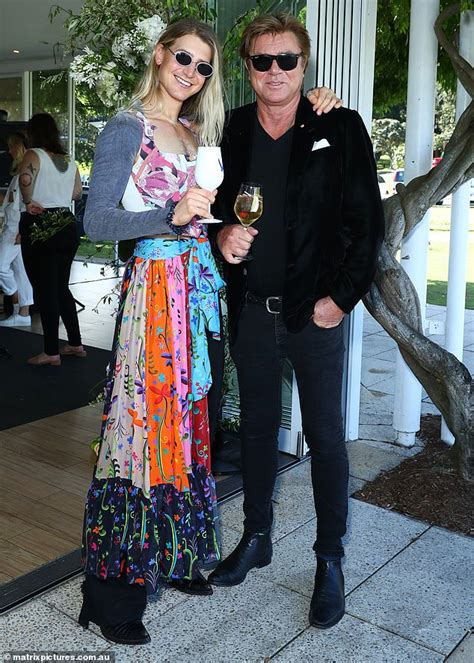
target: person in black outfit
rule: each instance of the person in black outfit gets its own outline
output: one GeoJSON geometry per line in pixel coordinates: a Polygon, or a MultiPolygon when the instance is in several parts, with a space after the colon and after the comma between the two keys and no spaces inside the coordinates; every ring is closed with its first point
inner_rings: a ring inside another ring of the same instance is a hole
{"type": "Polygon", "coordinates": [[[79,199],[82,195],[82,185],[76,163],[70,160],[60,142],[59,131],[53,116],[41,112],[30,119],[27,126],[29,148],[25,154],[20,169],[20,188],[26,210],[21,217],[19,226],[23,259],[28,277],[33,287],[35,300],[39,305],[44,337],[44,351],[28,360],[29,364],[60,366],[62,354],[86,357],[86,352],[83,348],[74,298],[69,288],[70,269],[79,243],[74,218],[69,208],[72,199],[79,199]],[[60,214],[71,221],[57,232],[44,239],[36,239],[33,234],[36,225],[45,230],[48,226],[48,213],[60,214]],[[63,321],[68,335],[68,343],[59,349],[58,331],[60,316],[63,321]]]}
{"type": "Polygon", "coordinates": [[[317,518],[317,534],[314,546],[317,559],[316,578],[309,616],[311,625],[327,629],[339,621],[345,612],[342,538],[346,530],[348,467],[341,411],[344,348],[342,322],[370,287],[383,234],[383,214],[371,142],[357,112],[341,108],[319,117],[300,93],[311,44],[306,30],[292,15],[259,16],[244,30],[241,51],[257,101],[230,113],[222,145],[225,179],[218,193],[216,215],[227,223],[217,232],[216,243],[225,261],[231,353],[237,368],[240,395],[244,509],[244,535],[234,551],[216,567],[208,579],[215,585],[229,586],[241,583],[250,569],[267,565],[271,560],[272,495],[277,471],[277,439],[281,416],[281,383],[284,358],[289,358],[295,370],[302,412],[303,430],[310,454],[313,489],[317,518]],[[237,223],[232,209],[241,182],[260,182],[263,190],[263,216],[248,230],[237,223]],[[242,261],[252,246],[253,261],[242,261]]]}

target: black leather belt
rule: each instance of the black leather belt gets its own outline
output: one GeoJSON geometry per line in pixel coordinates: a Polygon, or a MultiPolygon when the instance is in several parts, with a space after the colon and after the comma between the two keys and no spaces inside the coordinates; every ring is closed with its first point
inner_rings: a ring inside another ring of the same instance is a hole
{"type": "Polygon", "coordinates": [[[267,311],[272,314],[281,314],[282,310],[282,297],[280,296],[260,297],[248,292],[246,294],[246,301],[248,302],[265,306],[267,311]]]}

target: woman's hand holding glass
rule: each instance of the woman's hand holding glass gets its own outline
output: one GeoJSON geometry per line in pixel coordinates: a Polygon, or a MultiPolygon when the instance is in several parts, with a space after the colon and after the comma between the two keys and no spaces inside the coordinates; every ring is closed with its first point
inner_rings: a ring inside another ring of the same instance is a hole
{"type": "Polygon", "coordinates": [[[209,209],[210,205],[214,203],[217,190],[210,191],[196,187],[191,187],[183,196],[176,206],[174,211],[173,220],[173,225],[182,226],[190,222],[195,215],[207,219],[212,218],[209,209]]]}

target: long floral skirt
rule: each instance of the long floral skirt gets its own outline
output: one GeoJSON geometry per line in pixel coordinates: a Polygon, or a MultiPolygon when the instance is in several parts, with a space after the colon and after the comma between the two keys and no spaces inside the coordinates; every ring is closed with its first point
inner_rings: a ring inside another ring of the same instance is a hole
{"type": "Polygon", "coordinates": [[[191,351],[196,345],[190,331],[188,267],[192,250],[179,255],[161,260],[133,257],[127,265],[123,281],[112,359],[109,368],[98,458],[86,503],[83,548],[83,564],[85,572],[102,578],[124,576],[128,582],[145,585],[149,594],[154,592],[163,578],[191,579],[196,568],[219,560],[215,485],[210,470],[210,444],[206,394],[198,398],[192,388],[191,351]]]}

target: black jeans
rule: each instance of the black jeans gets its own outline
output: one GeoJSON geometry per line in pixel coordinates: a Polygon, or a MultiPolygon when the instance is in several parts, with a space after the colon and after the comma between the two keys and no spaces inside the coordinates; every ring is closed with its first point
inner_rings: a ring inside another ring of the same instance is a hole
{"type": "Polygon", "coordinates": [[[342,324],[332,329],[320,329],[310,319],[302,331],[295,333],[288,332],[280,315],[268,313],[264,305],[249,302],[244,305],[238,325],[236,340],[231,349],[238,375],[241,411],[242,469],[243,474],[245,529],[255,533],[270,529],[272,522],[271,500],[277,472],[278,434],[281,418],[281,391],[283,360],[287,357],[294,368],[300,400],[304,435],[309,448],[313,489],[317,518],[317,536],[314,549],[318,554],[342,557],[344,552],[341,540],[346,530],[347,509],[348,463],[346,447],[344,442],[341,407],[344,348],[342,324]]]}
{"type": "Polygon", "coordinates": [[[72,223],[45,242],[36,242],[32,244],[30,240],[30,230],[32,223],[36,221],[34,216],[24,213],[21,218],[20,226],[22,255],[26,271],[33,288],[35,301],[39,304],[40,314],[44,337],[44,352],[49,355],[55,355],[59,353],[58,331],[60,316],[65,326],[69,344],[75,346],[82,344],[75,302],[69,287],[71,265],[78,247],[76,224],[72,223]]]}

